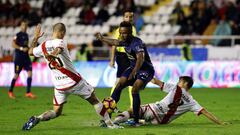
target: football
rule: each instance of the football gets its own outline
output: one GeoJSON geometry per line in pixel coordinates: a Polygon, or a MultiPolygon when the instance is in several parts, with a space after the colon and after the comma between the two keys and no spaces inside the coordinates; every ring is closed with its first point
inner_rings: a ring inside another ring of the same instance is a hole
{"type": "Polygon", "coordinates": [[[111,113],[116,109],[117,105],[115,101],[115,100],[110,97],[105,97],[107,98],[104,98],[102,102],[105,107],[106,108],[108,113],[111,113]]]}

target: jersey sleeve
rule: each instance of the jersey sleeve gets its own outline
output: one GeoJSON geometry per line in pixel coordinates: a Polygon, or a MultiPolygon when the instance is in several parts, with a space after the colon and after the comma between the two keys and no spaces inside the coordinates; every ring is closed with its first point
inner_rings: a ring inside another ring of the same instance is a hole
{"type": "Polygon", "coordinates": [[[65,44],[63,40],[60,40],[58,41],[54,44],[54,48],[60,48],[64,49],[66,46],[66,42],[65,44]]]}
{"type": "Polygon", "coordinates": [[[135,40],[135,42],[133,48],[133,49],[136,54],[140,52],[144,52],[144,46],[142,40],[138,39],[140,40],[135,40]]]}
{"type": "Polygon", "coordinates": [[[170,83],[164,83],[162,87],[161,86],[161,90],[167,93],[169,93],[171,91],[175,90],[177,87],[178,86],[170,83]]]}
{"type": "Polygon", "coordinates": [[[37,47],[33,48],[33,55],[36,57],[42,57],[43,56],[42,47],[41,49],[42,44],[37,47]]]}
{"type": "Polygon", "coordinates": [[[194,105],[191,107],[190,111],[194,112],[196,115],[200,115],[202,110],[205,109],[195,100],[193,100],[194,105]]]}

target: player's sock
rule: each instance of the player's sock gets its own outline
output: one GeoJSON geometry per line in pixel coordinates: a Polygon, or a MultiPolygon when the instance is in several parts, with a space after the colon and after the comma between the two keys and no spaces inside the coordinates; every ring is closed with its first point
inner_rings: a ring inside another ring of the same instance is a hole
{"type": "Polygon", "coordinates": [[[140,97],[139,93],[134,93],[132,94],[133,98],[133,109],[134,119],[135,123],[139,123],[139,116],[140,102],[140,97]]]}
{"type": "Polygon", "coordinates": [[[114,123],[122,123],[127,121],[130,117],[130,115],[128,111],[125,111],[117,115],[115,119],[114,118],[114,123]]]}
{"type": "Polygon", "coordinates": [[[97,113],[101,118],[101,119],[105,121],[106,124],[113,124],[110,118],[108,112],[107,114],[107,109],[105,108],[101,102],[100,102],[96,104],[95,103],[94,107],[97,113]]]}
{"type": "Polygon", "coordinates": [[[50,111],[47,111],[37,117],[38,118],[42,121],[48,121],[48,120],[56,118],[57,116],[56,112],[52,110],[48,110],[50,111]]]}
{"type": "Polygon", "coordinates": [[[16,79],[12,79],[11,86],[10,84],[9,92],[13,92],[13,89],[15,85],[16,79]]]}
{"type": "Polygon", "coordinates": [[[116,87],[113,92],[111,96],[115,101],[117,103],[120,99],[120,97],[122,90],[124,87],[119,86],[121,87],[116,87]]]}
{"type": "Polygon", "coordinates": [[[130,108],[134,107],[133,106],[133,102],[132,93],[132,86],[129,86],[128,88],[129,92],[129,96],[130,108]]]}
{"type": "Polygon", "coordinates": [[[113,93],[116,86],[117,85],[114,85],[111,90],[110,95],[112,95],[112,93],[113,93]]]}
{"type": "Polygon", "coordinates": [[[29,93],[31,88],[32,78],[33,77],[28,77],[27,80],[27,91],[25,92],[29,93]]]}

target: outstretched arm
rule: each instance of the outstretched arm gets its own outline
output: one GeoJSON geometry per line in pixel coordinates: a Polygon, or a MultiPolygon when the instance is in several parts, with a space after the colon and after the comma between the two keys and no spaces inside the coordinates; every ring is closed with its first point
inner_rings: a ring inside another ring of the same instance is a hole
{"type": "Polygon", "coordinates": [[[45,33],[41,32],[41,26],[42,25],[38,24],[35,29],[34,36],[33,41],[32,39],[31,45],[28,51],[29,56],[30,55],[33,56],[33,48],[37,46],[38,39],[43,36],[43,34],[45,33]]]}
{"type": "Polygon", "coordinates": [[[204,109],[200,112],[210,120],[217,124],[221,125],[225,125],[229,123],[225,122],[224,122],[215,117],[214,115],[207,111],[207,110],[204,109]]]}
{"type": "Polygon", "coordinates": [[[109,62],[110,67],[115,68],[115,56],[116,50],[116,46],[112,46],[110,58],[110,64],[109,62]]]}
{"type": "Polygon", "coordinates": [[[99,33],[95,34],[95,37],[99,40],[108,44],[109,45],[114,46],[118,46],[120,43],[120,41],[116,39],[113,39],[103,36],[99,33]]]}
{"type": "Polygon", "coordinates": [[[151,81],[152,83],[158,85],[161,89],[163,86],[164,82],[161,81],[154,77],[151,81]]]}

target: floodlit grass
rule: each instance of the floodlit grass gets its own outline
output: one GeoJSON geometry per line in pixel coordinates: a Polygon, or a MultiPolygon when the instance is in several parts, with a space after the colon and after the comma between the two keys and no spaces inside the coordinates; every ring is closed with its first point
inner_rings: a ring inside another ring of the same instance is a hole
{"type": "MultiPolygon", "coordinates": [[[[37,99],[28,99],[24,97],[25,87],[18,87],[13,90],[17,98],[14,100],[8,98],[7,93],[7,88],[0,87],[0,135],[11,134],[35,134],[44,135],[42,134],[51,135],[68,135],[72,134],[77,135],[77,134],[82,135],[86,134],[89,135],[114,135],[118,134],[123,135],[197,135],[236,135],[240,134],[240,113],[239,115],[240,107],[240,88],[232,89],[192,89],[191,92],[194,98],[203,106],[219,118],[225,121],[233,123],[231,125],[223,126],[216,125],[203,116],[196,116],[190,112],[185,114],[168,125],[154,125],[143,126],[136,128],[126,126],[125,129],[115,130],[103,129],[98,126],[99,119],[94,110],[93,107],[84,100],[79,97],[73,95],[69,96],[68,101],[63,110],[63,115],[56,119],[45,122],[42,122],[35,127],[30,131],[21,131],[22,126],[28,119],[31,115],[38,115],[47,110],[52,109],[52,97],[53,92],[52,88],[43,88],[35,87],[32,89],[33,93],[37,95],[37,99]]],[[[141,100],[142,104],[147,103],[154,102],[161,99],[166,94],[157,89],[152,89],[148,88],[141,92],[141,100]]],[[[122,110],[128,109],[129,103],[127,90],[124,90],[121,97],[118,107],[122,110]]],[[[102,99],[109,95],[110,88],[97,88],[96,91],[97,95],[102,99]]]]}

